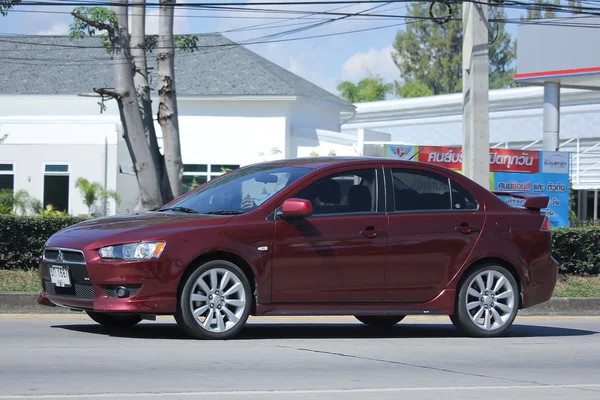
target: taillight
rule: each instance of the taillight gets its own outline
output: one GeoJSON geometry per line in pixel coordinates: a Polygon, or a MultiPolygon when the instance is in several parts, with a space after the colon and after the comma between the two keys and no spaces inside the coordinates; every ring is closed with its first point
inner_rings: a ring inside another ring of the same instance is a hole
{"type": "Polygon", "coordinates": [[[546,215],[542,224],[541,231],[550,231],[550,221],[548,217],[546,215]]]}

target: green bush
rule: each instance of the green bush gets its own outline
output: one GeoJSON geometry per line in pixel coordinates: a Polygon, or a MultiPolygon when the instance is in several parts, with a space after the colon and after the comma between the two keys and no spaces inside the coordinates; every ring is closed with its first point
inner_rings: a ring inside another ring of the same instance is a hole
{"type": "Polygon", "coordinates": [[[553,254],[560,265],[560,273],[564,274],[584,276],[588,275],[593,276],[600,274],[600,227],[596,226],[590,226],[588,227],[566,228],[559,228],[553,229],[552,234],[553,254]]]}
{"type": "Polygon", "coordinates": [[[79,222],[85,220],[85,218],[69,216],[28,216],[0,215],[0,269],[24,269],[37,268],[42,247],[48,238],[61,229],[79,222]]]}
{"type": "MultiPolygon", "coordinates": [[[[64,216],[28,216],[0,215],[0,269],[24,269],[37,268],[43,245],[50,236],[62,229],[86,219],[82,217],[64,216]]],[[[562,228],[552,229],[553,254],[560,265],[560,273],[566,275],[575,275],[584,276],[600,274],[600,226],[588,226],[590,227],[562,228]]]]}

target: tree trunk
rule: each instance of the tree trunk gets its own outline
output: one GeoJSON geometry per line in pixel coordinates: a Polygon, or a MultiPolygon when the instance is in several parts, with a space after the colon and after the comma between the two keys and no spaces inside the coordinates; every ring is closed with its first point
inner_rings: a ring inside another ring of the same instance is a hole
{"type": "Polygon", "coordinates": [[[140,192],[140,201],[142,209],[151,209],[159,207],[163,204],[157,169],[152,156],[145,133],[144,126],[137,99],[133,76],[134,69],[129,40],[127,0],[112,0],[112,8],[118,19],[118,26],[114,33],[113,46],[115,53],[115,62],[116,88],[124,129],[124,136],[130,150],[131,157],[134,164],[140,192]]]}
{"type": "Polygon", "coordinates": [[[175,82],[173,33],[175,0],[160,0],[158,51],[158,71],[160,84],[159,93],[158,121],[162,129],[164,147],[165,165],[172,193],[175,198],[183,193],[182,179],[183,169],[179,132],[175,82]]]}
{"type": "Polygon", "coordinates": [[[132,0],[133,5],[132,10],[131,43],[131,51],[135,68],[134,75],[134,81],[143,122],[150,149],[154,162],[157,167],[157,171],[161,184],[162,199],[166,202],[171,196],[170,191],[171,191],[165,169],[164,158],[160,152],[154,124],[147,63],[146,50],[145,19],[146,15],[145,10],[145,6],[146,0],[132,0]]]}

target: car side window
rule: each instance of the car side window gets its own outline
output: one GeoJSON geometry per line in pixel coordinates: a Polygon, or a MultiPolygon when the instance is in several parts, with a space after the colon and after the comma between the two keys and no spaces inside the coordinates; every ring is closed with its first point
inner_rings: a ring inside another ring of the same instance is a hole
{"type": "Polygon", "coordinates": [[[453,210],[474,210],[478,209],[478,203],[472,194],[463,187],[457,183],[451,180],[452,196],[452,204],[453,210]]]}
{"type": "Polygon", "coordinates": [[[426,171],[395,168],[392,171],[392,175],[395,211],[418,211],[433,210],[440,211],[452,209],[451,205],[450,186],[449,179],[440,175],[426,171]]]}
{"type": "Polygon", "coordinates": [[[313,207],[313,215],[323,215],[357,213],[368,213],[376,211],[377,198],[376,191],[376,174],[374,169],[360,169],[338,173],[322,178],[303,189],[292,197],[310,200],[313,207]]]}

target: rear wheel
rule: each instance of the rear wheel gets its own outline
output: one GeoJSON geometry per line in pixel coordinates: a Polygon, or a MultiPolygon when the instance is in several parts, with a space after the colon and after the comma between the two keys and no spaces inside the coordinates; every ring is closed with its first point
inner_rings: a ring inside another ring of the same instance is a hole
{"type": "Polygon", "coordinates": [[[365,324],[370,326],[381,327],[389,327],[394,325],[404,319],[405,315],[391,316],[359,316],[354,316],[357,320],[365,324]]]}
{"type": "Polygon", "coordinates": [[[126,315],[112,314],[102,313],[87,311],[88,316],[93,320],[98,323],[107,327],[116,328],[124,328],[131,327],[139,323],[142,319],[140,315],[126,315]]]}
{"type": "Polygon", "coordinates": [[[252,304],[251,287],[247,278],[241,269],[234,264],[227,261],[218,260],[208,262],[197,268],[187,279],[179,300],[178,314],[175,318],[179,325],[190,335],[199,339],[229,339],[238,334],[244,326],[250,313],[252,304]]]}
{"type": "Polygon", "coordinates": [[[511,273],[503,266],[487,264],[474,269],[465,277],[458,292],[454,315],[450,316],[451,321],[461,332],[474,337],[495,337],[504,333],[512,324],[517,314],[519,306],[519,291],[517,282],[511,273]]]}

